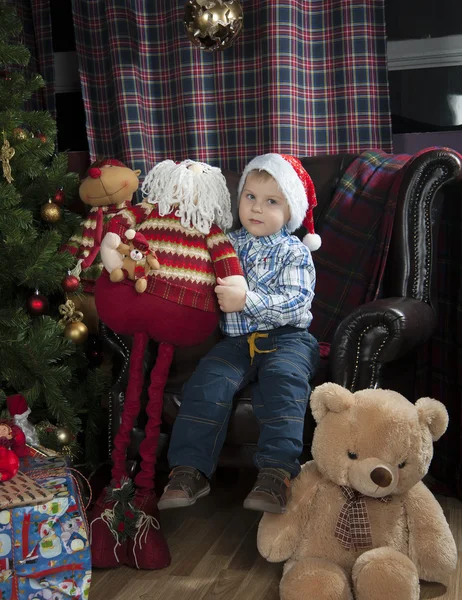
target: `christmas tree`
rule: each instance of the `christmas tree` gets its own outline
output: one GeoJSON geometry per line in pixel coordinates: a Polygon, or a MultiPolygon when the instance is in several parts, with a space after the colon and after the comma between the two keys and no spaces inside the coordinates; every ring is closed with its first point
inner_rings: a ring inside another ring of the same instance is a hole
{"type": "Polygon", "coordinates": [[[31,411],[30,421],[35,422],[43,443],[54,446],[67,446],[63,452],[75,453],[79,441],[83,436],[86,459],[95,464],[101,400],[107,380],[99,368],[90,369],[85,352],[85,340],[88,332],[69,302],[65,292],[74,289],[78,283],[69,273],[75,262],[70,254],[59,251],[62,244],[67,241],[80,222],[80,216],[67,210],[66,206],[75,196],[78,184],[77,175],[67,172],[67,156],[56,152],[56,125],[48,111],[26,111],[26,102],[45,84],[40,75],[27,75],[26,70],[30,57],[29,50],[20,43],[21,25],[13,9],[4,2],[0,2],[0,154],[2,163],[0,170],[0,409],[5,412],[7,396],[20,393],[25,397],[31,411]],[[86,435],[79,434],[84,429],[86,435]]]}

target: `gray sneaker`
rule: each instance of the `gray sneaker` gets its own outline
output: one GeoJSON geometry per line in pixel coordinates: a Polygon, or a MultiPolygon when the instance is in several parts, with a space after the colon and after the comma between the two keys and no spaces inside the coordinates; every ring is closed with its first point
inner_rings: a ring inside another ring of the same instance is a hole
{"type": "Polygon", "coordinates": [[[198,499],[207,495],[210,493],[210,485],[208,479],[198,470],[192,467],[184,466],[178,466],[173,468],[169,475],[169,482],[165,488],[164,492],[158,502],[158,506],[159,510],[192,506],[198,499]]]}
{"type": "Polygon", "coordinates": [[[259,473],[256,481],[251,491],[245,499],[243,504],[244,508],[257,511],[281,514],[286,512],[287,503],[290,497],[290,481],[285,471],[275,468],[262,468],[259,473]]]}

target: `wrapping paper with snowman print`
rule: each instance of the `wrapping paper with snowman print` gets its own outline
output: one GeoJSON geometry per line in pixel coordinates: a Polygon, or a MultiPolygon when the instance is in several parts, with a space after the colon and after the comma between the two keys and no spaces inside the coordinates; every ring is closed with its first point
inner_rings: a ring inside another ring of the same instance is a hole
{"type": "Polygon", "coordinates": [[[78,488],[69,468],[68,460],[60,456],[48,457],[37,454],[20,459],[20,469],[39,484],[54,491],[54,498],[45,504],[40,505],[13,507],[9,509],[0,510],[0,600],[51,600],[88,599],[91,579],[91,557],[89,544],[88,527],[78,488]]]}

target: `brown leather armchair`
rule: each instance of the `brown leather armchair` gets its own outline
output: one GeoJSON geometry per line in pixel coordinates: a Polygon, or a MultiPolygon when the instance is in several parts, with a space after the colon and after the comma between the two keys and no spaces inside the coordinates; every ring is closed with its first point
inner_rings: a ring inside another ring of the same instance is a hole
{"type": "MultiPolygon", "coordinates": [[[[436,325],[437,292],[435,282],[436,249],[444,186],[462,178],[462,167],[459,155],[447,149],[432,149],[414,157],[397,190],[397,200],[392,235],[379,299],[358,306],[340,321],[330,342],[330,351],[313,384],[329,380],[353,390],[375,387],[394,389],[414,400],[415,351],[432,336],[436,325]]],[[[246,388],[236,397],[227,437],[220,459],[220,464],[234,466],[251,465],[258,437],[258,424],[252,412],[250,388],[246,388]]],[[[164,459],[170,431],[179,407],[182,388],[194,369],[198,361],[220,337],[218,330],[208,341],[198,347],[177,349],[164,395],[162,434],[159,446],[160,464],[166,464],[164,459]]],[[[302,162],[314,181],[319,205],[315,212],[315,228],[322,237],[323,222],[341,177],[356,157],[353,153],[304,158],[302,162]]],[[[131,339],[116,334],[102,324],[101,329],[107,352],[111,352],[114,378],[109,402],[109,447],[119,425],[127,382],[131,339]]],[[[135,467],[146,415],[141,414],[133,430],[128,459],[135,467]]],[[[236,215],[236,193],[239,177],[237,173],[225,172],[236,215]]],[[[145,358],[145,373],[149,374],[156,356],[156,343],[150,342],[145,358]]],[[[308,459],[313,427],[312,417],[308,412],[305,425],[305,450],[308,459]]],[[[141,403],[147,401],[148,375],[141,403]]],[[[323,277],[322,269],[317,266],[317,279],[323,277]]],[[[316,298],[313,307],[315,316],[316,298]]]]}

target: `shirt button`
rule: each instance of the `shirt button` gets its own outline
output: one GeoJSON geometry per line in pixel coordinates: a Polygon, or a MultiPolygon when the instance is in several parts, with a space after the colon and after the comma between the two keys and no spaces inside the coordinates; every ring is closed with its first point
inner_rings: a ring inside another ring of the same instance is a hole
{"type": "Polygon", "coordinates": [[[249,327],[250,331],[253,332],[257,330],[257,324],[255,323],[251,323],[249,327]]]}

